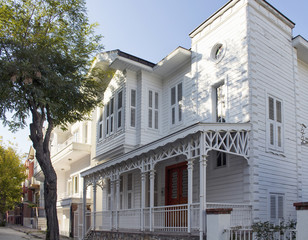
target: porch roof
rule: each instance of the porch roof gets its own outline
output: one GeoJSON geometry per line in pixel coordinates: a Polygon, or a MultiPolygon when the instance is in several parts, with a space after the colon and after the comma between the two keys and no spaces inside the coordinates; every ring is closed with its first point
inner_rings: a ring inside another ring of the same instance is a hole
{"type": "MultiPolygon", "coordinates": [[[[230,132],[234,131],[236,132],[243,131],[248,132],[251,128],[251,123],[200,123],[200,122],[190,126],[159,139],[148,144],[142,146],[122,155],[122,156],[116,158],[98,165],[81,173],[81,176],[84,177],[95,173],[115,165],[133,158],[139,157],[144,154],[148,153],[166,145],[174,142],[180,139],[182,139],[190,135],[195,134],[199,132],[230,132]]],[[[217,148],[212,147],[212,149],[223,149],[221,145],[215,147],[217,148]]],[[[245,156],[243,157],[248,157],[248,152],[244,154],[239,154],[245,156]]],[[[217,136],[213,136],[213,138],[222,138],[217,136]]],[[[223,151],[227,152],[226,150],[223,151]]],[[[223,148],[226,149],[226,147],[223,148]]]]}

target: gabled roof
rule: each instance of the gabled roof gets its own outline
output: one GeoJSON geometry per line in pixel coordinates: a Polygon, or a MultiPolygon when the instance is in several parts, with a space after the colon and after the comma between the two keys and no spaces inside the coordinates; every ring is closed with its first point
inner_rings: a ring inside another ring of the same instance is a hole
{"type": "Polygon", "coordinates": [[[186,62],[191,59],[191,51],[187,49],[182,47],[178,47],[158,63],[156,64],[119,50],[119,49],[114,50],[105,52],[100,54],[97,58],[98,63],[107,67],[107,66],[114,69],[120,70],[129,69],[135,71],[141,70],[145,70],[149,72],[152,72],[162,77],[166,76],[173,72],[176,69],[181,66],[186,62]]]}

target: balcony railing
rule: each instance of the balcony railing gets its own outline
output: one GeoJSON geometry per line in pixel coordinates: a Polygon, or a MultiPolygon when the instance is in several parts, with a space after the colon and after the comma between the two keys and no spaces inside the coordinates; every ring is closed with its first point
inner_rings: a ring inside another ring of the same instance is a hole
{"type": "Polygon", "coordinates": [[[78,141],[74,141],[74,136],[72,136],[70,137],[62,143],[51,147],[51,155],[54,155],[59,152],[65,148],[69,145],[73,143],[73,142],[77,142],[78,141]]]}

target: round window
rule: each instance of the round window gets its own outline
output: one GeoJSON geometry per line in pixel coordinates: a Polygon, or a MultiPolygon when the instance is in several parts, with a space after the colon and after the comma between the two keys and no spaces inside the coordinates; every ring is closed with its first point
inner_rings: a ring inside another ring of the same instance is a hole
{"type": "Polygon", "coordinates": [[[220,43],[216,44],[212,49],[211,54],[212,59],[217,62],[221,60],[222,59],[224,55],[225,49],[224,45],[220,43]]]}

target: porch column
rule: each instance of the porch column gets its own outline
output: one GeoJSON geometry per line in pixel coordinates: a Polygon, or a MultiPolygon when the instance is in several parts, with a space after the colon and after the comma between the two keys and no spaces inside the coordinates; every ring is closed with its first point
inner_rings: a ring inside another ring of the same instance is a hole
{"type": "Polygon", "coordinates": [[[110,178],[110,228],[113,229],[113,217],[114,203],[113,205],[114,201],[114,180],[111,180],[110,178]]]}
{"type": "Polygon", "coordinates": [[[82,238],[84,238],[86,233],[86,182],[84,177],[83,182],[83,203],[82,212],[83,216],[82,225],[82,238]]]}
{"type": "Polygon", "coordinates": [[[192,232],[191,231],[191,206],[193,199],[193,163],[194,159],[188,159],[187,167],[188,173],[188,233],[192,232]]]}
{"type": "Polygon", "coordinates": [[[93,186],[93,228],[95,231],[96,227],[96,199],[97,201],[96,197],[97,189],[96,181],[94,181],[93,186]]]}
{"type": "MultiPolygon", "coordinates": [[[[203,240],[204,233],[206,233],[206,177],[207,155],[201,155],[200,158],[200,215],[200,222],[199,220],[200,228],[200,240],[203,240]]],[[[205,146],[203,145],[201,145],[201,148],[205,146]]]]}
{"type": "Polygon", "coordinates": [[[115,182],[116,182],[116,228],[118,231],[119,225],[119,218],[120,202],[120,177],[118,176],[115,182]]]}
{"type": "Polygon", "coordinates": [[[155,171],[156,170],[152,169],[150,171],[150,231],[153,231],[154,217],[153,209],[154,205],[154,183],[155,175],[155,171]]]}
{"type": "Polygon", "coordinates": [[[141,172],[141,231],[144,231],[144,220],[145,222],[144,213],[145,206],[146,190],[146,172],[141,172]]]}

